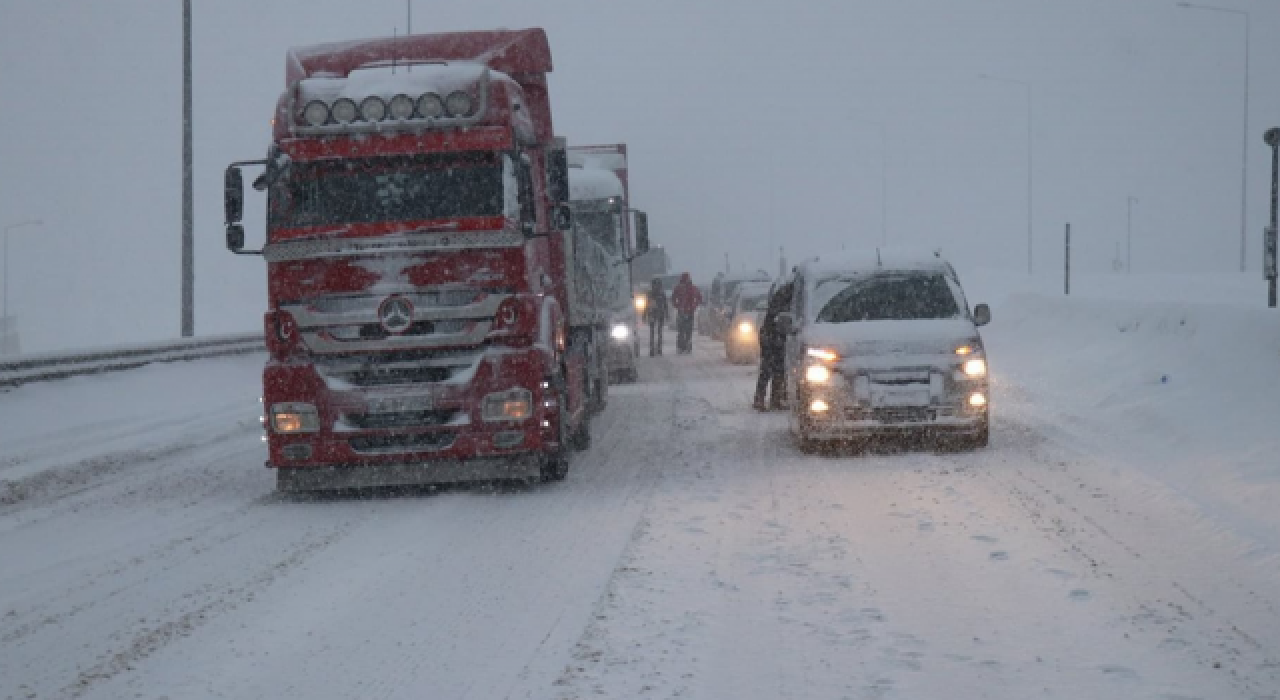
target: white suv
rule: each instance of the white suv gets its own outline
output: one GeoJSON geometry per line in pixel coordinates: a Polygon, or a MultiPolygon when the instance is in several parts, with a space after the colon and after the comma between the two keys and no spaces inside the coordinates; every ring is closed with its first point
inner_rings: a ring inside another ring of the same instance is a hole
{"type": "Polygon", "coordinates": [[[953,267],[936,253],[916,254],[879,250],[870,253],[815,259],[796,267],[791,312],[779,315],[779,327],[787,334],[786,359],[793,432],[803,450],[814,451],[825,441],[862,439],[879,435],[923,434],[950,438],[966,447],[984,447],[989,441],[989,402],[986,355],[978,327],[990,322],[990,308],[980,303],[971,312],[953,267]]]}

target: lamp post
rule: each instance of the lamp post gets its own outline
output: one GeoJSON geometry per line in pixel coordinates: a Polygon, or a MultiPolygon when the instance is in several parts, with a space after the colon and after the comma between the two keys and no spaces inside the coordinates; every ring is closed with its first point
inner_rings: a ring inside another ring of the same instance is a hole
{"type": "Polygon", "coordinates": [[[1265,234],[1263,263],[1264,275],[1268,281],[1268,308],[1275,308],[1277,304],[1277,232],[1278,200],[1280,196],[1280,128],[1273,128],[1264,133],[1264,142],[1273,150],[1270,207],[1270,224],[1265,234]]]}
{"type": "Polygon", "coordinates": [[[1246,11],[1215,6],[1196,4],[1184,1],[1176,4],[1180,8],[1222,13],[1243,16],[1245,25],[1243,112],[1241,171],[1242,182],[1241,191],[1240,235],[1239,266],[1242,273],[1246,271],[1246,225],[1248,178],[1247,155],[1247,135],[1249,131],[1249,95],[1250,51],[1249,47],[1250,33],[1250,15],[1246,11]]]}
{"type": "Polygon", "coordinates": [[[2,317],[8,320],[9,284],[9,270],[8,266],[9,258],[9,235],[11,231],[22,227],[31,226],[43,226],[43,220],[28,220],[8,225],[4,228],[3,247],[4,256],[3,271],[4,275],[3,288],[3,308],[2,317]]]}
{"type": "Polygon", "coordinates": [[[1133,204],[1139,201],[1137,197],[1132,196],[1128,196],[1127,201],[1127,207],[1128,213],[1126,249],[1126,274],[1131,274],[1132,264],[1132,216],[1133,204]]]}
{"type": "Polygon", "coordinates": [[[183,5],[183,153],[182,174],[183,178],[181,252],[181,337],[191,337],[194,332],[194,279],[193,234],[194,221],[193,202],[192,88],[191,0],[184,0],[183,5]]]}
{"type": "Polygon", "coordinates": [[[1026,116],[1027,128],[1026,132],[1027,146],[1027,240],[1027,271],[1030,276],[1033,272],[1033,211],[1034,197],[1033,119],[1032,86],[1030,82],[984,74],[979,77],[987,80],[1014,84],[1022,86],[1025,90],[1026,98],[1026,116]]]}

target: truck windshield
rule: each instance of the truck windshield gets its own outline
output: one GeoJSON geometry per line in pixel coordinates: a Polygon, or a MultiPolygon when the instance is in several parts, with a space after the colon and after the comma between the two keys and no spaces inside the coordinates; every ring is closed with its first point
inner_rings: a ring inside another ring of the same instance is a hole
{"type": "Polygon", "coordinates": [[[880,275],[859,279],[832,279],[819,284],[815,297],[833,293],[815,318],[817,323],[840,323],[864,321],[931,319],[945,319],[959,317],[960,311],[954,293],[945,278],[939,274],[907,274],[903,275],[880,275]]]}
{"type": "Polygon", "coordinates": [[[575,227],[581,232],[586,234],[610,252],[617,252],[619,244],[619,235],[617,229],[617,216],[606,208],[607,204],[596,205],[591,202],[573,203],[575,227]]]}
{"type": "Polygon", "coordinates": [[[292,177],[273,188],[271,207],[272,228],[281,228],[362,223],[427,220],[460,217],[495,217],[504,215],[504,181],[502,159],[497,153],[463,155],[398,157],[295,165],[292,177]]]}

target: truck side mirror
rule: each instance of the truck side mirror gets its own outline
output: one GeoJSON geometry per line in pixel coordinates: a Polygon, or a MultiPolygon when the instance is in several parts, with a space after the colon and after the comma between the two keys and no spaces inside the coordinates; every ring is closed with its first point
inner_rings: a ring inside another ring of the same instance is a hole
{"type": "Polygon", "coordinates": [[[635,232],[635,254],[642,254],[647,253],[650,249],[650,244],[648,226],[647,213],[642,211],[636,211],[635,216],[636,231],[635,232]]]}
{"type": "Polygon", "coordinates": [[[231,252],[238,253],[243,250],[245,239],[245,232],[242,225],[237,224],[228,224],[226,228],[226,246],[231,252]]]}
{"type": "Polygon", "coordinates": [[[569,172],[567,153],[563,148],[555,148],[547,151],[547,179],[548,195],[551,202],[556,203],[562,203],[570,200],[569,172]]]}
{"type": "Polygon", "coordinates": [[[991,314],[989,306],[986,304],[979,304],[974,308],[973,315],[974,324],[979,327],[987,325],[991,322],[991,314]]]}
{"type": "Polygon", "coordinates": [[[562,232],[571,230],[573,225],[573,214],[571,208],[566,204],[558,204],[552,207],[551,213],[552,225],[554,229],[562,232]]]}
{"type": "Polygon", "coordinates": [[[797,332],[793,315],[789,312],[782,312],[777,315],[776,321],[778,329],[784,334],[791,335],[797,332]]]}
{"type": "Polygon", "coordinates": [[[225,219],[227,225],[238,224],[243,218],[244,199],[243,178],[240,168],[234,165],[227,168],[224,177],[224,197],[225,219]]]}

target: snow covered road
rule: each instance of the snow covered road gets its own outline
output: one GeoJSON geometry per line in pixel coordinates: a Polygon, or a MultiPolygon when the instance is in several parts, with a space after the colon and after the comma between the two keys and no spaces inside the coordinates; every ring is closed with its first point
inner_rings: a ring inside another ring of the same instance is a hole
{"type": "Polygon", "coordinates": [[[1184,468],[1163,480],[1159,462],[1143,461],[1139,433],[1120,451],[1085,414],[1065,429],[1045,401],[1036,345],[995,328],[991,338],[995,385],[993,447],[980,453],[801,456],[785,437],[785,416],[748,410],[753,369],[725,365],[719,346],[700,338],[694,357],[671,355],[641,364],[641,384],[614,388],[591,449],[575,456],[569,480],[524,491],[465,489],[372,498],[282,499],[273,494],[257,426],[260,357],[233,358],[22,388],[0,398],[0,698],[983,698],[1280,698],[1280,530],[1256,508],[1239,521],[1185,493],[1184,468]],[[106,407],[125,395],[140,397],[118,412],[106,407]]]}

